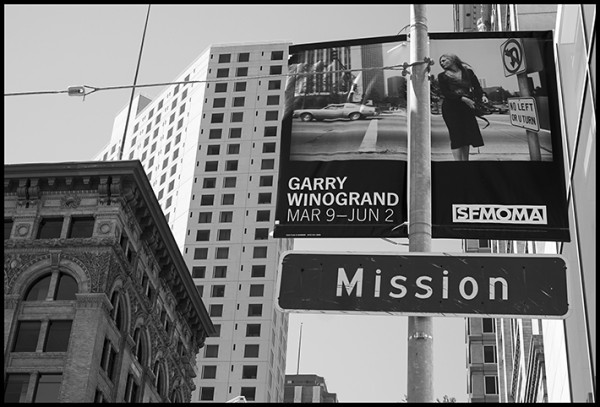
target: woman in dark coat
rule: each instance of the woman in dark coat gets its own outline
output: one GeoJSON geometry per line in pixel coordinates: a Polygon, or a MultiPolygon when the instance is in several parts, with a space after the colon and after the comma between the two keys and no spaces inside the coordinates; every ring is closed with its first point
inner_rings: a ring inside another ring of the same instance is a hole
{"type": "Polygon", "coordinates": [[[473,71],[454,54],[445,54],[440,57],[439,62],[444,71],[438,75],[438,82],[443,99],[442,108],[442,115],[449,132],[453,156],[456,161],[468,161],[470,146],[477,147],[483,146],[484,144],[474,111],[475,101],[482,101],[487,104],[487,99],[484,94],[478,79],[473,71]]]}

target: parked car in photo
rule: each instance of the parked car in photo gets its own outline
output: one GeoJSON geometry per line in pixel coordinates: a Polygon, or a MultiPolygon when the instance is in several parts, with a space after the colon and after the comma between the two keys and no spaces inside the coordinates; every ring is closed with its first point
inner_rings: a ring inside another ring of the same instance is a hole
{"type": "Polygon", "coordinates": [[[377,107],[354,103],[342,103],[340,104],[330,104],[322,108],[306,109],[298,109],[293,112],[293,117],[300,118],[301,121],[309,122],[313,120],[336,119],[346,118],[352,120],[362,119],[379,115],[380,111],[377,107]]]}

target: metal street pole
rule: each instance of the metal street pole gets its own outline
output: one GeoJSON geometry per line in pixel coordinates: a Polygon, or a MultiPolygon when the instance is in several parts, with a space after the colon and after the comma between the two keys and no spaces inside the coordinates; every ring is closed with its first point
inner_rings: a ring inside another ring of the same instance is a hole
{"type": "MultiPolygon", "coordinates": [[[[417,63],[411,68],[409,100],[409,177],[409,252],[431,252],[431,142],[430,101],[429,64],[417,63]]],[[[411,317],[408,322],[407,402],[433,402],[433,324],[432,317],[411,317]]],[[[425,4],[412,4],[410,14],[410,63],[423,62],[429,57],[429,50],[425,4]]]]}

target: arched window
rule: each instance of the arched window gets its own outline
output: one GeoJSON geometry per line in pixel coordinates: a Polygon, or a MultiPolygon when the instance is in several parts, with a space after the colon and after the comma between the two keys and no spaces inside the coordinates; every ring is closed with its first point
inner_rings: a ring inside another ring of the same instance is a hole
{"type": "Polygon", "coordinates": [[[67,274],[60,273],[58,278],[58,282],[54,300],[74,300],[76,299],[75,295],[78,291],[78,285],[76,280],[71,276],[67,274]]]}
{"type": "Polygon", "coordinates": [[[39,279],[31,286],[26,295],[25,301],[42,301],[46,299],[52,276],[51,274],[47,274],[39,279]]]}
{"type": "Polygon", "coordinates": [[[113,307],[110,316],[114,320],[117,327],[119,331],[122,331],[124,327],[124,315],[123,302],[120,294],[118,290],[115,290],[111,297],[111,303],[113,307]]]}
{"type": "Polygon", "coordinates": [[[156,379],[155,383],[158,394],[163,397],[166,395],[166,377],[163,368],[160,363],[158,359],[154,365],[153,371],[156,377],[156,379]]]}
{"type": "Polygon", "coordinates": [[[25,301],[43,301],[51,297],[54,300],[76,300],[75,294],[78,292],[78,284],[76,279],[67,273],[59,272],[61,273],[48,273],[39,278],[29,289],[25,297],[25,301]],[[50,287],[54,287],[53,292],[49,293],[50,287]],[[56,284],[51,284],[54,278],[56,278],[56,284]]]}
{"type": "Polygon", "coordinates": [[[145,341],[146,337],[141,327],[137,327],[134,333],[134,342],[135,344],[134,349],[134,353],[137,359],[142,366],[146,366],[147,354],[147,349],[145,341]]]}

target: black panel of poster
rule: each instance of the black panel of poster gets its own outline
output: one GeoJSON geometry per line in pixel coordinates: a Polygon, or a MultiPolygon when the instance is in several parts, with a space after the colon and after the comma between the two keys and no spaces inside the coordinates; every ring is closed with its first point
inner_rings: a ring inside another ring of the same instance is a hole
{"type": "MultiPolygon", "coordinates": [[[[570,241],[566,197],[560,120],[552,35],[551,31],[516,32],[430,33],[431,137],[432,183],[432,238],[503,239],[549,241],[570,241]]],[[[318,237],[408,237],[408,110],[407,95],[410,84],[410,46],[405,35],[290,46],[285,108],[282,124],[282,139],[274,236],[278,238],[318,237]]]]}

